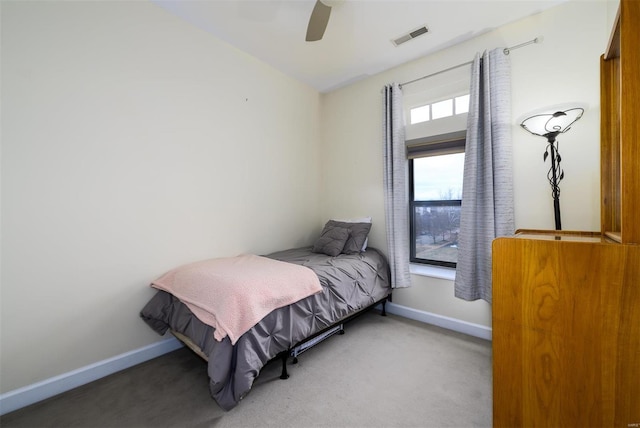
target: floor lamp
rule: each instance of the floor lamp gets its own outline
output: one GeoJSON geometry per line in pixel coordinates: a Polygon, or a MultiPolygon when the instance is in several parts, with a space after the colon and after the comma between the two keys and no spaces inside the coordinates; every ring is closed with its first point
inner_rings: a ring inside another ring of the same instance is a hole
{"type": "Polygon", "coordinates": [[[564,177],[564,172],[560,165],[561,161],[561,157],[558,150],[559,145],[556,137],[560,134],[567,132],[575,122],[581,118],[584,112],[584,108],[579,107],[545,113],[531,114],[519,124],[520,126],[532,134],[543,137],[547,139],[547,146],[543,158],[545,162],[550,156],[551,166],[547,174],[547,177],[552,189],[552,195],[554,202],[555,230],[562,230],[561,224],[560,203],[560,192],[559,183],[564,177]]]}

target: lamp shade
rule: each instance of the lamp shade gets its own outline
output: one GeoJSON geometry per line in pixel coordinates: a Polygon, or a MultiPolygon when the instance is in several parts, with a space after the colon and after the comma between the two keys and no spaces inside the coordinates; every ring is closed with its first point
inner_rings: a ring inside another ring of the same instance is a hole
{"type": "Polygon", "coordinates": [[[549,109],[545,112],[531,113],[525,116],[525,119],[521,121],[520,126],[532,134],[548,138],[557,136],[559,134],[567,132],[571,127],[571,125],[581,118],[585,110],[583,107],[573,107],[564,109],[549,109]]]}

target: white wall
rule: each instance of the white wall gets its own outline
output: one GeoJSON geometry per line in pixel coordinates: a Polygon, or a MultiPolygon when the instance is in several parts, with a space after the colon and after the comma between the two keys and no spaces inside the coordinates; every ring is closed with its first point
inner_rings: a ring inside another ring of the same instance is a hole
{"type": "Polygon", "coordinates": [[[607,27],[609,28],[613,28],[619,7],[620,3],[620,0],[606,0],[607,2],[607,27]]]}
{"type": "MultiPolygon", "coordinates": [[[[588,103],[589,109],[571,131],[559,138],[565,177],[561,184],[562,227],[567,230],[600,230],[599,175],[599,57],[604,51],[609,34],[606,1],[571,1],[526,19],[502,27],[468,41],[323,96],[322,201],[323,217],[372,215],[374,223],[370,241],[373,246],[386,249],[382,180],[381,118],[381,89],[385,83],[409,81],[471,60],[476,53],[497,47],[513,46],[541,35],[545,41],[511,52],[515,207],[517,228],[554,229],[553,208],[550,189],[546,176],[549,165],[542,162],[545,145],[543,138],[531,136],[519,128],[516,119],[523,114],[540,107],[573,101],[588,103]]],[[[454,298],[452,281],[412,275],[413,287],[394,291],[394,303],[437,314],[487,326],[491,326],[491,307],[483,301],[467,302],[454,298]]],[[[417,90],[408,85],[404,91],[417,90]]]]}
{"type": "Polygon", "coordinates": [[[2,240],[0,392],[6,392],[161,340],[138,316],[138,312],[154,292],[147,286],[152,279],[179,264],[205,258],[249,252],[261,253],[310,244],[322,225],[319,213],[319,132],[320,94],[182,21],[149,2],[131,0],[102,2],[2,1],[2,240]]]}

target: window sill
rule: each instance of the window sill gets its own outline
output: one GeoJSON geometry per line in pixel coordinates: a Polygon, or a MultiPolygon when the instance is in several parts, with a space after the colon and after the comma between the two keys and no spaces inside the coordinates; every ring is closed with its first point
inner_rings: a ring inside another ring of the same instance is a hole
{"type": "Polygon", "coordinates": [[[454,281],[455,277],[456,270],[452,268],[442,267],[438,266],[426,265],[412,263],[410,266],[410,273],[417,275],[442,279],[454,281]]]}

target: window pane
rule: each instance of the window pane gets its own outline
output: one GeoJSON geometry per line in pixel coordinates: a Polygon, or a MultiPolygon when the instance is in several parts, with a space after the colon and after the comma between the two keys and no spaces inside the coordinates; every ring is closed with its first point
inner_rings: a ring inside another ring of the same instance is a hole
{"type": "Polygon", "coordinates": [[[455,114],[459,114],[466,113],[469,111],[469,102],[470,98],[469,94],[466,95],[458,97],[455,98],[455,114]]]}
{"type": "Polygon", "coordinates": [[[449,99],[436,103],[432,104],[432,119],[436,119],[451,116],[453,115],[453,99],[449,99]]]}
{"type": "Polygon", "coordinates": [[[412,246],[412,260],[450,266],[454,266],[457,261],[457,250],[460,221],[460,201],[462,197],[462,187],[465,153],[460,153],[452,154],[431,156],[413,159],[413,179],[412,246]]]}
{"type": "Polygon", "coordinates": [[[460,206],[442,206],[432,207],[415,207],[414,211],[415,243],[415,258],[420,259],[436,260],[444,262],[457,263],[457,252],[458,238],[460,223],[460,206]]]}
{"type": "Polygon", "coordinates": [[[429,120],[429,109],[430,105],[426,105],[424,106],[411,109],[411,124],[414,124],[424,122],[429,120]]]}
{"type": "Polygon", "coordinates": [[[462,199],[462,184],[464,165],[464,153],[452,154],[419,158],[413,160],[414,182],[414,200],[419,201],[442,200],[458,200],[462,199]]]}

